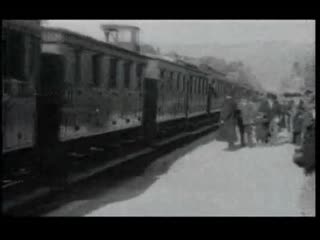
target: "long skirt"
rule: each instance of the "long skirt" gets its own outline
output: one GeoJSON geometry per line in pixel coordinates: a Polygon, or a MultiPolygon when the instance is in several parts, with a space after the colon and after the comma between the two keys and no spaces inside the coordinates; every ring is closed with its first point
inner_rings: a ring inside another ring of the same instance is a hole
{"type": "Polygon", "coordinates": [[[220,137],[221,139],[230,143],[233,143],[237,141],[236,126],[236,121],[233,119],[229,119],[231,120],[228,120],[221,126],[220,131],[220,137]]]}
{"type": "Polygon", "coordinates": [[[260,122],[262,123],[257,123],[256,126],[255,130],[256,132],[256,140],[259,142],[267,143],[265,142],[267,142],[268,134],[268,125],[266,123],[260,122]]]}

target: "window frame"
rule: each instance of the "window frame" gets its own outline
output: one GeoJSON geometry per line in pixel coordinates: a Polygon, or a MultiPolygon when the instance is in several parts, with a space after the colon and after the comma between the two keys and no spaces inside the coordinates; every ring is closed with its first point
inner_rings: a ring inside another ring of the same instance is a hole
{"type": "Polygon", "coordinates": [[[125,61],[123,65],[123,88],[128,89],[130,89],[131,85],[131,75],[132,61],[128,60],[129,61],[125,61]]]}
{"type": "Polygon", "coordinates": [[[118,65],[120,60],[119,59],[115,57],[111,57],[110,59],[109,66],[109,75],[108,84],[107,84],[109,89],[117,89],[118,85],[117,78],[118,73],[117,70],[118,65]],[[115,64],[114,65],[114,66],[111,65],[115,64]]]}
{"type": "Polygon", "coordinates": [[[92,62],[92,80],[91,82],[94,87],[99,87],[101,84],[101,78],[100,74],[101,68],[101,59],[102,55],[100,53],[96,53],[91,56],[92,62]]]}
{"type": "Polygon", "coordinates": [[[28,46],[26,46],[28,42],[26,37],[31,37],[20,31],[13,29],[6,29],[3,32],[4,36],[2,36],[2,42],[5,46],[4,50],[5,50],[2,54],[6,59],[4,66],[5,70],[2,74],[4,78],[12,78],[17,79],[23,82],[28,82],[29,80],[25,70],[27,63],[28,46]],[[12,40],[16,40],[16,42],[12,40]]]}
{"type": "Polygon", "coordinates": [[[142,85],[143,77],[143,73],[145,65],[146,64],[141,63],[137,63],[136,65],[136,69],[135,74],[136,72],[137,83],[136,85],[138,89],[141,89],[142,85]]]}

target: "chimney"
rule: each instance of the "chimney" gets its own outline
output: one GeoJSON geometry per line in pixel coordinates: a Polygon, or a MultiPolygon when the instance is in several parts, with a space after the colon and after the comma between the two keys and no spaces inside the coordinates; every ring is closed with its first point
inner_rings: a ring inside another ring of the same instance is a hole
{"type": "Polygon", "coordinates": [[[138,27],[125,25],[103,24],[101,28],[105,34],[106,42],[126,49],[131,51],[140,52],[140,47],[139,36],[140,30],[138,27]]]}

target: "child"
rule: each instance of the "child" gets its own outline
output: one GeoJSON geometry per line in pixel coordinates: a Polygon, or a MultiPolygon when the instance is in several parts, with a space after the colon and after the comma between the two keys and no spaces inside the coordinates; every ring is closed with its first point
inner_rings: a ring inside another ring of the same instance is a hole
{"type": "Polygon", "coordinates": [[[258,144],[265,143],[267,142],[268,130],[266,127],[266,122],[267,120],[265,116],[263,115],[261,115],[257,117],[256,122],[256,129],[255,127],[256,133],[256,140],[258,144]]]}

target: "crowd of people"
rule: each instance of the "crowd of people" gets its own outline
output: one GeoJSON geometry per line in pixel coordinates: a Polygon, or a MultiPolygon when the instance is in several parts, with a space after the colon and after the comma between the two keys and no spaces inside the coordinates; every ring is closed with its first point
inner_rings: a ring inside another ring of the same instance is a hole
{"type": "Polygon", "coordinates": [[[245,146],[252,147],[259,145],[274,145],[279,144],[279,133],[285,130],[291,138],[292,143],[298,146],[302,146],[308,132],[315,120],[315,99],[314,94],[310,91],[306,91],[298,104],[293,100],[286,100],[280,101],[275,94],[269,93],[263,96],[247,96],[240,99],[235,99],[230,96],[226,96],[226,100],[221,112],[221,125],[220,136],[228,142],[228,148],[231,150],[239,148],[235,144],[238,139],[238,135],[240,135],[240,148],[245,146]],[[237,128],[240,133],[237,135],[237,128]]]}

